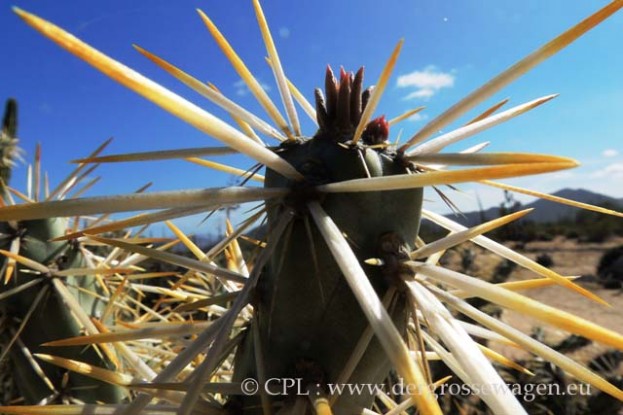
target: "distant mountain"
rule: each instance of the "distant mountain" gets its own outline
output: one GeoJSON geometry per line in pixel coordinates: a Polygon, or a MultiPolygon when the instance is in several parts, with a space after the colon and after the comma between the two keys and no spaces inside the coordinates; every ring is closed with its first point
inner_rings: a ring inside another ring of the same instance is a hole
{"type": "MultiPolygon", "coordinates": [[[[531,203],[522,206],[522,209],[534,208],[534,211],[529,214],[525,219],[539,223],[557,222],[562,219],[569,218],[574,218],[580,209],[565,205],[544,200],[539,199],[531,203]]],[[[623,198],[619,199],[582,189],[571,189],[565,188],[552,194],[556,196],[581,202],[596,205],[602,205],[605,203],[610,203],[623,209],[623,198]]],[[[466,226],[472,226],[482,223],[482,212],[475,211],[464,213],[460,216],[452,215],[447,216],[460,223],[466,226]]],[[[490,220],[499,217],[499,207],[492,207],[484,211],[485,220],[490,220]]]]}

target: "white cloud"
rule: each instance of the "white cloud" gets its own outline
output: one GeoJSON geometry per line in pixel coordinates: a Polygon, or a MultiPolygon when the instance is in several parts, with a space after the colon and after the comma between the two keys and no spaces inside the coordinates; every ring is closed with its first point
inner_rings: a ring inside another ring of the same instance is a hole
{"type": "Polygon", "coordinates": [[[417,122],[419,121],[423,121],[427,119],[428,119],[428,115],[419,113],[416,113],[408,118],[409,121],[417,122]]]}
{"type": "Polygon", "coordinates": [[[596,171],[591,174],[591,177],[596,178],[608,178],[609,180],[618,179],[623,179],[623,161],[618,163],[614,163],[607,166],[602,169],[596,171]]]}
{"type": "Polygon", "coordinates": [[[428,66],[422,70],[416,70],[410,73],[398,77],[396,85],[400,88],[416,89],[407,95],[404,99],[428,99],[444,88],[454,87],[455,77],[452,73],[439,71],[435,66],[428,66]]]}
{"type": "Polygon", "coordinates": [[[610,158],[615,157],[619,155],[619,151],[614,149],[607,149],[602,152],[602,156],[608,158],[610,158]]]}
{"type": "Polygon", "coordinates": [[[431,88],[423,88],[415,91],[411,93],[404,97],[405,100],[416,99],[428,99],[432,97],[435,93],[435,92],[436,91],[431,88]]]}
{"type": "Polygon", "coordinates": [[[289,38],[290,34],[290,29],[287,27],[281,27],[278,31],[279,36],[284,39],[285,39],[289,38]]]}
{"type": "MultiPolygon", "coordinates": [[[[235,94],[242,97],[247,95],[251,92],[245,82],[241,79],[234,83],[233,85],[235,89],[235,94]]],[[[260,81],[260,84],[263,89],[267,92],[271,90],[271,86],[260,81]]]]}

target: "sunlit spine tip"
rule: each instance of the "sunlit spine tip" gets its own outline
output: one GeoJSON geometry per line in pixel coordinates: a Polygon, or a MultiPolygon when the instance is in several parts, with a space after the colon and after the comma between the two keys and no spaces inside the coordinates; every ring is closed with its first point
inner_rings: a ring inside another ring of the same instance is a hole
{"type": "Polygon", "coordinates": [[[374,266],[384,266],[385,264],[385,263],[382,259],[378,258],[370,258],[364,261],[364,262],[369,265],[374,266]]]}

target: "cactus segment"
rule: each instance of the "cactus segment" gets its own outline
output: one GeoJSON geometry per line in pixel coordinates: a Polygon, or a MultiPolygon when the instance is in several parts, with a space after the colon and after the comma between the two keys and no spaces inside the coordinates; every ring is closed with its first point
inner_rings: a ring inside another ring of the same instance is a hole
{"type": "MultiPolygon", "coordinates": [[[[330,383],[336,381],[368,324],[360,307],[318,230],[311,224],[306,202],[317,198],[346,236],[361,263],[367,258],[379,256],[382,238],[388,234],[397,235],[407,249],[413,249],[419,228],[422,188],[382,192],[319,195],[312,190],[315,185],[359,178],[406,174],[409,168],[389,147],[371,148],[367,146],[386,142],[389,133],[387,121],[382,117],[373,120],[365,128],[361,143],[349,146],[365,105],[362,95],[363,70],[358,71],[356,76],[342,70],[339,83],[335,79],[329,67],[326,73],[326,97],[317,89],[316,103],[319,131],[310,139],[284,144],[276,152],[306,177],[303,182],[293,182],[271,170],[267,170],[265,187],[286,187],[292,189],[283,203],[271,205],[268,210],[268,226],[272,228],[286,209],[293,209],[297,214],[286,237],[281,239],[259,282],[256,304],[266,378],[304,377],[308,382],[330,383]]],[[[389,373],[390,363],[377,340],[373,339],[351,377],[350,382],[382,383],[389,373]]],[[[252,341],[248,338],[240,348],[235,378],[256,377],[252,341]]],[[[370,406],[374,395],[342,396],[332,409],[337,413],[354,413],[370,406]]],[[[379,296],[383,296],[393,283],[381,267],[363,266],[379,296]]],[[[397,327],[404,329],[407,317],[406,302],[399,294],[393,303],[391,315],[397,327]]],[[[258,405],[260,397],[248,397],[242,404],[246,413],[248,407],[258,405]]]]}
{"type": "MultiPolygon", "coordinates": [[[[24,265],[16,264],[13,273],[0,286],[0,293],[16,292],[0,301],[0,311],[12,321],[0,335],[0,343],[12,346],[5,355],[10,361],[14,380],[25,403],[37,404],[53,396],[59,401],[69,397],[85,402],[120,402],[126,393],[121,389],[43,362],[37,362],[43,371],[43,377],[33,369],[32,354],[44,351],[55,355],[87,362],[104,367],[112,367],[109,361],[95,347],[40,347],[43,343],[82,334],[83,328],[77,321],[65,299],[55,287],[54,276],[34,273],[24,265]],[[26,284],[33,285],[22,290],[18,289],[26,284]],[[33,281],[42,279],[43,283],[33,284],[33,281]]],[[[4,236],[0,241],[0,248],[8,251],[15,247],[19,247],[19,255],[53,270],[60,270],[85,267],[85,261],[79,243],[72,241],[51,241],[65,235],[68,228],[67,220],[63,217],[15,222],[0,222],[0,233],[4,236]]],[[[17,148],[17,103],[13,100],[8,100],[0,140],[0,176],[6,184],[10,178],[17,148]]],[[[84,291],[102,293],[94,278],[80,276],[63,277],[62,283],[88,316],[99,317],[107,304],[84,291]]],[[[2,257],[2,272],[3,278],[10,259],[2,257]]]]}

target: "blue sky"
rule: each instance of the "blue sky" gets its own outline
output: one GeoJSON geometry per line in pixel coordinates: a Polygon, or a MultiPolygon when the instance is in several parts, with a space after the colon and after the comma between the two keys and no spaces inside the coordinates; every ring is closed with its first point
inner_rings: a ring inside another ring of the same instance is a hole
{"type": "MultiPolygon", "coordinates": [[[[322,85],[325,65],[352,70],[365,65],[367,84],[374,83],[397,40],[406,39],[396,70],[377,112],[393,117],[422,104],[427,107],[417,119],[401,123],[407,138],[427,121],[512,63],[607,3],[607,1],[571,2],[562,0],[496,1],[473,0],[463,1],[417,0],[404,1],[307,1],[265,0],[263,6],[287,74],[311,101],[314,87],[322,85]]],[[[4,33],[0,71],[0,97],[16,97],[20,103],[20,139],[30,158],[36,142],[42,142],[44,165],[54,185],[73,167],[67,161],[88,153],[109,136],[116,137],[107,153],[215,145],[219,143],[118,85],[39,35],[13,14],[8,3],[3,3],[0,20],[4,33]]],[[[511,97],[510,107],[554,92],[562,95],[534,111],[453,147],[456,151],[486,140],[493,141],[488,151],[523,151],[559,154],[575,158],[583,164],[581,168],[557,174],[510,181],[515,184],[549,192],[565,187],[583,187],[623,198],[623,78],[623,55],[620,42],[623,34],[623,11],[480,106],[480,111],[503,98],[511,97]]],[[[130,46],[133,42],[161,56],[200,79],[215,83],[223,92],[251,110],[267,118],[244,88],[194,11],[201,7],[214,21],[276,101],[280,101],[272,74],[264,61],[265,51],[250,1],[140,1],[16,0],[15,5],[52,21],[106,53],[230,122],[225,114],[151,64],[130,46]]],[[[153,180],[153,191],[230,185],[234,179],[179,160],[159,163],[105,165],[99,172],[103,177],[93,194],[127,193],[153,180]]],[[[501,190],[464,186],[468,196],[457,196],[457,203],[469,211],[478,205],[469,195],[476,192],[487,206],[501,201],[501,190]]],[[[244,169],[252,164],[239,156],[221,159],[244,169]]],[[[23,189],[26,166],[20,166],[14,185],[23,189]]],[[[478,108],[456,123],[456,127],[479,113],[478,108]]],[[[309,122],[304,127],[309,136],[314,132],[309,122]]],[[[444,211],[442,202],[430,206],[444,211]]]]}

